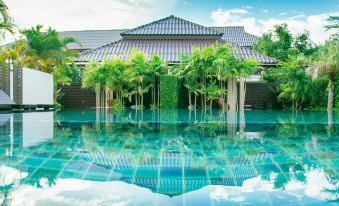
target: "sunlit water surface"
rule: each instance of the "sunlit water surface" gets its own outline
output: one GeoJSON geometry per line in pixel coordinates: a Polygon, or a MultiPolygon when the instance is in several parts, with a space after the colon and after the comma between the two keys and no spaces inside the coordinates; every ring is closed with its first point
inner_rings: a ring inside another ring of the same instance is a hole
{"type": "Polygon", "coordinates": [[[123,112],[116,112],[101,110],[67,110],[59,112],[45,112],[0,114],[0,203],[10,205],[189,205],[339,205],[339,191],[338,175],[339,169],[339,113],[334,114],[333,126],[328,126],[326,113],[298,112],[266,110],[245,111],[245,124],[231,123],[227,116],[218,111],[203,113],[199,111],[173,110],[164,110],[160,112],[127,110],[123,112]]]}

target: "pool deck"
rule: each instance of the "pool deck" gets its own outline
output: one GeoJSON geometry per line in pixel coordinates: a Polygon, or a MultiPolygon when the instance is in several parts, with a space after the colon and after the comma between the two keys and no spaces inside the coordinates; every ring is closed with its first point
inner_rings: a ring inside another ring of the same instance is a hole
{"type": "Polygon", "coordinates": [[[42,105],[44,104],[38,105],[21,105],[17,104],[2,90],[0,90],[0,110],[10,111],[14,111],[33,110],[52,110],[54,109],[54,105],[42,105]]]}

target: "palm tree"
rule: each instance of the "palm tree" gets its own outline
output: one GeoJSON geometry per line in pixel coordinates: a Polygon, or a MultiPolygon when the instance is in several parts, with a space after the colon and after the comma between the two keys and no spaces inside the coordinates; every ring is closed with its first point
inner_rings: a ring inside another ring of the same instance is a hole
{"type": "Polygon", "coordinates": [[[22,33],[26,39],[26,43],[25,50],[23,56],[23,65],[29,68],[36,69],[45,72],[51,73],[58,69],[59,67],[68,65],[72,59],[78,56],[78,52],[72,50],[68,50],[67,45],[70,43],[77,43],[76,39],[71,37],[67,37],[60,39],[57,32],[50,28],[45,32],[41,32],[42,26],[38,25],[29,29],[23,30],[22,33]]]}
{"type": "Polygon", "coordinates": [[[3,0],[0,0],[0,9],[1,19],[2,21],[0,23],[0,30],[5,31],[7,31],[11,33],[14,33],[13,26],[14,28],[14,25],[10,16],[9,17],[8,8],[6,5],[3,0]]]}
{"type": "Polygon", "coordinates": [[[22,66],[53,74],[54,80],[54,99],[56,102],[57,96],[57,87],[59,83],[63,85],[68,84],[73,80],[69,76],[69,71],[76,69],[76,65],[72,61],[78,56],[78,52],[73,50],[68,50],[67,45],[70,43],[78,43],[75,39],[71,37],[59,38],[58,33],[54,30],[50,28],[45,32],[41,32],[42,26],[38,25],[29,29],[23,30],[21,33],[25,36],[26,40],[26,44],[20,62],[17,63],[22,66]]]}
{"type": "Polygon", "coordinates": [[[105,60],[101,64],[97,62],[91,62],[90,64],[86,65],[82,82],[82,87],[85,88],[93,89],[96,93],[97,95],[96,99],[97,103],[97,106],[106,107],[108,106],[108,101],[107,103],[109,92],[110,84],[110,80],[109,80],[111,72],[111,63],[109,60],[105,60]],[[103,94],[101,95],[100,96],[102,90],[103,94]]]}
{"type": "Polygon", "coordinates": [[[135,94],[135,107],[136,109],[140,108],[142,109],[144,105],[144,93],[150,88],[146,85],[147,79],[147,73],[149,65],[148,66],[147,57],[142,51],[139,51],[135,49],[133,49],[130,54],[129,62],[129,66],[125,73],[126,76],[129,80],[130,85],[135,90],[131,92],[135,94]]]}
{"type": "Polygon", "coordinates": [[[96,71],[99,66],[99,63],[94,61],[86,65],[85,70],[84,68],[82,83],[82,88],[92,89],[96,94],[96,105],[97,107],[102,104],[100,104],[100,85],[101,83],[97,77],[97,71],[96,71]]]}
{"type": "MultiPolygon", "coordinates": [[[[216,58],[214,62],[214,64],[216,68],[216,72],[215,76],[219,81],[220,87],[223,92],[221,94],[221,98],[220,96],[223,112],[225,108],[226,99],[228,104],[232,103],[231,102],[232,97],[234,97],[234,91],[232,85],[236,84],[236,80],[235,82],[233,82],[234,76],[235,75],[237,71],[235,67],[237,62],[234,56],[233,50],[232,50],[228,44],[221,46],[217,44],[216,48],[217,50],[215,54],[216,54],[216,58]],[[226,80],[228,84],[227,87],[227,100],[225,95],[226,89],[226,80]]],[[[234,105],[235,108],[235,102],[233,101],[234,105]]]]}
{"type": "Polygon", "coordinates": [[[333,127],[332,126],[333,116],[334,89],[334,80],[335,76],[339,74],[339,35],[337,34],[330,38],[319,50],[311,61],[311,66],[309,69],[309,73],[315,78],[326,75],[328,78],[328,88],[327,86],[328,94],[328,100],[327,109],[329,121],[329,128],[333,127]]]}
{"type": "Polygon", "coordinates": [[[164,63],[158,55],[153,55],[150,60],[148,69],[149,69],[147,73],[148,73],[150,79],[152,90],[152,102],[153,108],[155,108],[159,109],[160,105],[160,78],[159,78],[163,73],[163,69],[167,66],[165,62],[164,63]],[[156,91],[157,88],[157,92],[156,91]]]}
{"type": "Polygon", "coordinates": [[[329,16],[327,20],[330,24],[324,26],[327,30],[334,29],[339,29],[339,16],[329,16]]]}
{"type": "Polygon", "coordinates": [[[211,80],[208,85],[207,88],[207,92],[208,96],[207,99],[210,103],[210,110],[212,110],[212,105],[214,100],[218,100],[219,99],[221,94],[223,91],[223,89],[222,89],[217,85],[215,80],[211,80]]]}

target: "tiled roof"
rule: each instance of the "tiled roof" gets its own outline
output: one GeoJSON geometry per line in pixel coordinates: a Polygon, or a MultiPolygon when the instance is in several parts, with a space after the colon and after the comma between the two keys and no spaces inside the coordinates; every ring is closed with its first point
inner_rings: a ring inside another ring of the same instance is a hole
{"type": "Polygon", "coordinates": [[[259,37],[256,36],[248,33],[245,30],[243,26],[232,26],[228,27],[209,27],[215,30],[219,31],[223,33],[222,40],[223,40],[230,43],[234,45],[243,46],[252,46],[258,41],[259,37]]]}
{"type": "Polygon", "coordinates": [[[96,48],[119,40],[123,38],[120,35],[121,32],[128,31],[125,29],[116,29],[114,30],[96,30],[74,31],[63,31],[59,32],[59,37],[63,38],[64,37],[73,37],[78,40],[80,44],[68,44],[68,48],[71,49],[79,49],[86,50],[96,48]]]}
{"type": "Polygon", "coordinates": [[[203,26],[183,19],[173,16],[167,17],[135,28],[122,33],[121,36],[128,36],[132,35],[133,36],[138,35],[136,36],[145,35],[164,35],[177,36],[181,35],[208,36],[221,36],[222,34],[221,32],[208,27],[203,26]]]}
{"type": "MultiPolygon", "coordinates": [[[[98,61],[102,61],[106,58],[112,58],[113,56],[117,56],[122,59],[127,59],[130,52],[133,48],[139,49],[139,50],[144,52],[150,56],[156,54],[160,56],[164,61],[175,63],[179,62],[180,58],[180,55],[191,55],[193,51],[193,47],[204,48],[209,46],[215,44],[214,40],[193,39],[191,40],[167,40],[154,39],[150,40],[138,40],[130,39],[126,40],[124,39],[119,41],[109,44],[103,46],[89,51],[83,52],[77,60],[79,62],[88,62],[94,60],[98,61]]],[[[260,63],[265,64],[272,64],[277,63],[275,59],[262,55],[248,48],[240,47],[235,47],[236,49],[235,53],[237,57],[246,59],[251,58],[256,58],[260,63]]]]}

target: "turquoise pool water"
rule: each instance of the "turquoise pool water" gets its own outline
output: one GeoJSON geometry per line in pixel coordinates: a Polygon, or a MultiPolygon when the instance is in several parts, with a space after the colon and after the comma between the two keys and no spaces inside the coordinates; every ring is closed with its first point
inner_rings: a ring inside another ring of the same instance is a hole
{"type": "Polygon", "coordinates": [[[245,111],[245,121],[230,121],[229,117],[218,111],[204,113],[182,110],[164,110],[160,112],[128,110],[116,113],[104,110],[66,110],[57,113],[47,112],[0,114],[0,203],[12,205],[200,205],[339,205],[339,199],[339,113],[334,114],[333,125],[329,128],[327,122],[327,114],[320,112],[299,112],[264,110],[245,111]]]}

